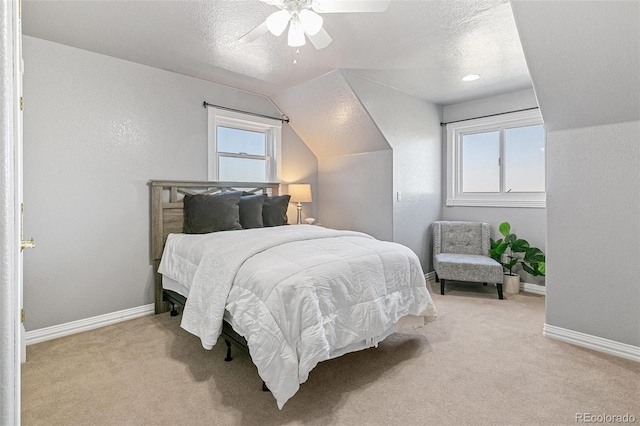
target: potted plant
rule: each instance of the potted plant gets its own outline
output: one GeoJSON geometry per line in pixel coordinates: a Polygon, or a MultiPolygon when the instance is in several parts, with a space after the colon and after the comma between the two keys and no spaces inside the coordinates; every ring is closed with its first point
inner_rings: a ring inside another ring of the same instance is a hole
{"type": "Polygon", "coordinates": [[[523,239],[519,239],[516,235],[511,233],[511,225],[507,222],[502,222],[499,227],[499,232],[505,237],[496,241],[490,239],[490,248],[489,253],[491,257],[502,265],[505,271],[505,276],[504,283],[506,292],[515,293],[519,293],[519,288],[520,276],[513,270],[519,265],[528,273],[533,276],[545,276],[546,268],[545,259],[545,255],[539,248],[530,246],[529,242],[523,239]]]}

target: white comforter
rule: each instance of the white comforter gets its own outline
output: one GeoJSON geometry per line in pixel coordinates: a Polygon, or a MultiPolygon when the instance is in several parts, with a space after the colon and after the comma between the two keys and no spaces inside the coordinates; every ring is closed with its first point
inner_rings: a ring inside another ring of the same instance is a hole
{"type": "Polygon", "coordinates": [[[392,332],[399,319],[408,315],[428,315],[433,319],[435,312],[418,258],[410,249],[398,244],[380,241],[359,232],[330,230],[319,226],[299,225],[212,233],[201,235],[169,234],[158,272],[190,289],[180,326],[199,337],[204,348],[211,349],[220,335],[225,308],[231,315],[233,328],[247,340],[251,356],[261,377],[274,395],[280,408],[293,396],[317,363],[342,353],[362,342],[367,342],[362,347],[372,346],[392,332]]]}

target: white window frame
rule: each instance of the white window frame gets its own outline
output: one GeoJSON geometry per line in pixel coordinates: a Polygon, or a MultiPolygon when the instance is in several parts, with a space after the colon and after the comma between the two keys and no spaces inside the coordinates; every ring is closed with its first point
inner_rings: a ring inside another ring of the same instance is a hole
{"type": "Polygon", "coordinates": [[[278,120],[212,107],[208,107],[208,181],[219,181],[219,172],[218,168],[220,156],[253,159],[267,159],[267,170],[266,183],[279,183],[281,174],[281,132],[282,122],[278,120]],[[266,137],[265,157],[246,154],[236,155],[222,154],[217,151],[217,126],[228,127],[243,130],[264,133],[266,137]]]}
{"type": "MultiPolygon", "coordinates": [[[[542,118],[538,110],[516,112],[490,117],[476,119],[447,124],[447,189],[446,206],[469,206],[546,208],[546,191],[536,192],[505,192],[504,184],[505,180],[504,147],[504,139],[505,129],[543,124],[542,118]],[[492,193],[462,193],[462,135],[481,132],[500,131],[500,192],[492,193]]],[[[545,171],[545,188],[546,186],[546,169],[545,171]]],[[[546,145],[546,132],[545,134],[545,147],[546,145]]]]}

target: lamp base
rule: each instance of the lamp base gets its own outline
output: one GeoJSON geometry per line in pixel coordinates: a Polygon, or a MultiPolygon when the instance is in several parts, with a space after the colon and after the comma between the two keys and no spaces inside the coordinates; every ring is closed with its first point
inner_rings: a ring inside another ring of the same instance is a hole
{"type": "Polygon", "coordinates": [[[299,201],[297,204],[297,224],[302,224],[302,205],[299,201]]]}

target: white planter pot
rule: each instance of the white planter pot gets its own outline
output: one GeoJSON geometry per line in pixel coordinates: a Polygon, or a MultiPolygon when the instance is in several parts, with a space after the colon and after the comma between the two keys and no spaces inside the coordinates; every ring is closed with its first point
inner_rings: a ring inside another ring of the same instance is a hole
{"type": "Polygon", "coordinates": [[[510,275],[504,275],[504,279],[503,282],[504,286],[504,291],[508,293],[519,293],[520,289],[520,275],[516,274],[512,276],[510,275]]]}

